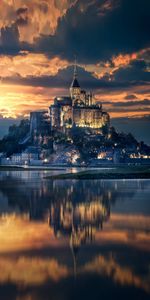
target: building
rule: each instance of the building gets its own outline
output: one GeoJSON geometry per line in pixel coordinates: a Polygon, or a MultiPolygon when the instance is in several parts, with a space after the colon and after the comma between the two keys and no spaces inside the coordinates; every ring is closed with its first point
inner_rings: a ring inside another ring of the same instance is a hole
{"type": "Polygon", "coordinates": [[[54,129],[60,129],[66,127],[70,127],[72,124],[72,101],[71,97],[56,97],[54,100],[54,104],[50,106],[50,118],[51,128],[54,129]]]}
{"type": "Polygon", "coordinates": [[[21,165],[28,164],[32,162],[37,161],[35,162],[39,161],[40,157],[40,148],[32,146],[31,146],[26,149],[26,150],[21,153],[17,153],[13,154],[10,158],[11,159],[7,161],[7,164],[10,163],[14,165],[21,165]]]}
{"type": "Polygon", "coordinates": [[[49,106],[49,110],[30,112],[30,135],[36,144],[42,144],[45,137],[50,136],[53,131],[58,131],[65,132],[73,127],[84,128],[90,128],[94,133],[98,134],[101,128],[105,127],[109,128],[110,119],[108,113],[103,111],[101,104],[96,104],[93,97],[92,92],[88,93],[84,90],[82,90],[78,81],[77,70],[77,66],[75,63],[73,80],[70,87],[70,96],[55,97],[53,105],[49,106]]]}
{"type": "Polygon", "coordinates": [[[77,67],[75,63],[73,80],[70,87],[70,96],[66,97],[56,97],[54,100],[54,104],[50,106],[50,121],[52,130],[59,130],[64,131],[69,128],[72,128],[73,126],[78,127],[95,129],[99,129],[105,126],[109,127],[110,118],[108,113],[103,111],[101,104],[95,104],[94,98],[92,93],[88,93],[81,89],[77,77],[77,67]]]}

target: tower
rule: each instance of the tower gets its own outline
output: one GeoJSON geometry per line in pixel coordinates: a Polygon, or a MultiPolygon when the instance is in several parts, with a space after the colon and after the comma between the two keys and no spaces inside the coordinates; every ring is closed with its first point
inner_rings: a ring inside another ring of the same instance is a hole
{"type": "Polygon", "coordinates": [[[70,94],[72,99],[72,103],[74,107],[74,103],[75,101],[80,99],[80,97],[81,89],[77,79],[77,62],[75,58],[74,70],[74,74],[72,83],[70,87],[70,94]]]}

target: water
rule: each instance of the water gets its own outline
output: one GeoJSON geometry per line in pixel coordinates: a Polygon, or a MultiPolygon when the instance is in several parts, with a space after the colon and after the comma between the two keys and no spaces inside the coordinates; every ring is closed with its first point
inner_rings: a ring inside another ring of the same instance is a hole
{"type": "Polygon", "coordinates": [[[65,180],[58,180],[52,181],[44,178],[53,172],[47,171],[2,171],[0,175],[0,300],[37,300],[104,299],[145,299],[149,299],[150,293],[150,199],[150,180],[65,180]]]}

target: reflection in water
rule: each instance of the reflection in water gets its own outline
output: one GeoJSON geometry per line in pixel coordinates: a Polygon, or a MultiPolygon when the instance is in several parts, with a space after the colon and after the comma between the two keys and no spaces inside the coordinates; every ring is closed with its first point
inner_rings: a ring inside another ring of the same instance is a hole
{"type": "Polygon", "coordinates": [[[54,233],[56,237],[61,235],[65,235],[69,236],[71,251],[72,249],[74,268],[74,274],[76,278],[77,253],[78,253],[80,247],[88,242],[92,242],[95,231],[101,230],[104,222],[108,220],[110,213],[110,206],[109,202],[104,203],[100,200],[83,203],[83,202],[76,204],[68,200],[62,202],[60,201],[50,205],[50,217],[49,222],[50,226],[54,229],[54,233]]]}
{"type": "Polygon", "coordinates": [[[72,243],[76,243],[77,245],[84,244],[88,241],[92,241],[94,231],[102,229],[103,222],[107,221],[109,217],[110,213],[110,207],[108,203],[103,203],[100,201],[92,201],[89,203],[82,203],[74,204],[69,201],[65,201],[67,202],[62,202],[51,204],[50,209],[50,226],[54,227],[54,232],[57,237],[61,234],[70,236],[72,243]]]}
{"type": "Polygon", "coordinates": [[[111,297],[112,293],[116,297],[127,298],[148,299],[150,291],[149,286],[149,267],[148,263],[150,258],[149,252],[150,248],[150,220],[149,216],[150,210],[149,198],[150,180],[113,181],[97,180],[68,180],[64,181],[60,180],[52,181],[42,178],[49,173],[39,172],[18,172],[0,172],[0,270],[4,270],[0,274],[0,295],[3,299],[19,300],[63,299],[67,300],[74,299],[90,299],[96,294],[95,299],[102,297],[106,299],[111,297]],[[77,280],[74,282],[74,275],[77,280]]]}

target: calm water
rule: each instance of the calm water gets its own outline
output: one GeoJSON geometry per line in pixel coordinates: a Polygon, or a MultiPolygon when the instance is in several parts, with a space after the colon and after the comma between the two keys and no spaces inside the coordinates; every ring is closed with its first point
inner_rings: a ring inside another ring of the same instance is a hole
{"type": "Polygon", "coordinates": [[[37,300],[104,299],[144,299],[150,298],[150,180],[112,180],[108,181],[102,180],[57,180],[53,181],[43,178],[51,173],[47,171],[12,171],[6,172],[2,171],[0,175],[0,300],[37,300]]]}

